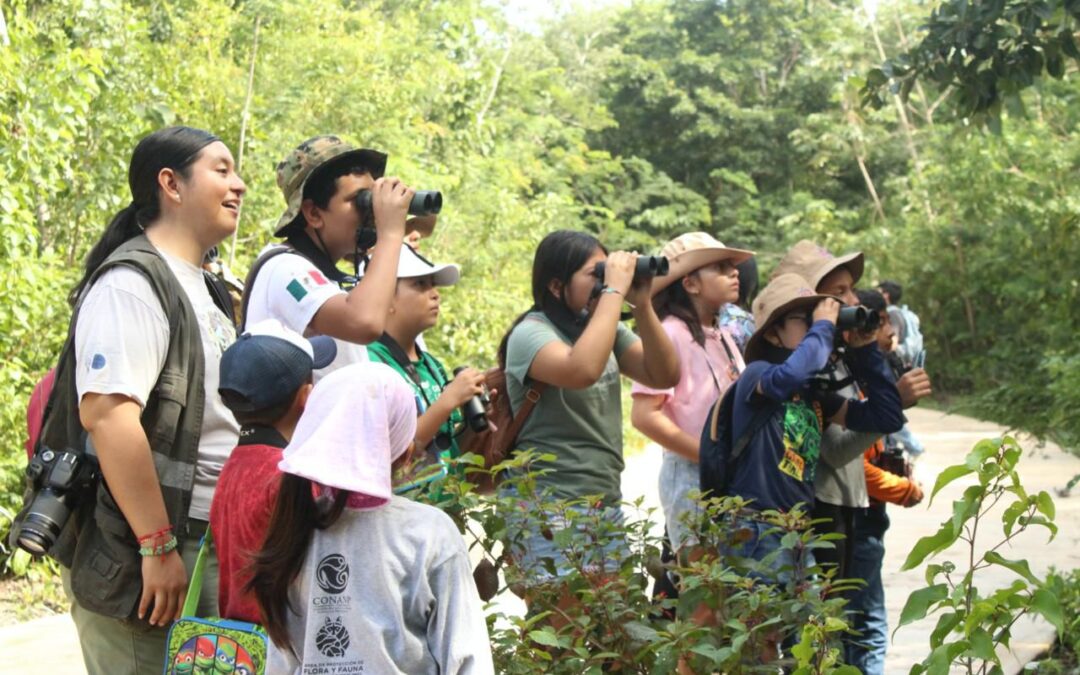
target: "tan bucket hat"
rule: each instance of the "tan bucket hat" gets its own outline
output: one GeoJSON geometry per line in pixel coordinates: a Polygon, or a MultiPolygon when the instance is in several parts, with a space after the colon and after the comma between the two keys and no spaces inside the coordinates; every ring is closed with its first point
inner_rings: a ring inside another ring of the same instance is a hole
{"type": "Polygon", "coordinates": [[[735,265],[753,257],[754,252],[726,247],[706,232],[691,232],[679,236],[665,244],[660,253],[669,260],[670,267],[668,275],[655,277],[652,282],[651,295],[655,296],[660,292],[683,277],[702,267],[718,261],[731,260],[735,265]]]}
{"type": "Polygon", "coordinates": [[[796,308],[805,307],[812,309],[822,300],[833,296],[817,294],[807,279],[795,273],[786,273],[773,278],[753,302],[753,312],[756,328],[746,345],[744,356],[747,363],[761,358],[765,341],[764,336],[769,327],[786,314],[796,308]]]}
{"type": "Polygon", "coordinates": [[[306,181],[316,169],[330,161],[348,155],[353,155],[371,169],[372,175],[377,178],[382,176],[385,170],[387,159],[387,154],[372,149],[358,148],[332,135],[325,135],[311,138],[303,142],[288,154],[276,167],[277,183],[287,203],[287,208],[278,221],[275,231],[275,236],[282,237],[286,229],[299,215],[306,181]]]}
{"type": "Polygon", "coordinates": [[[861,251],[837,257],[824,248],[808,240],[801,240],[789,249],[773,273],[773,279],[782,274],[793,273],[800,275],[810,282],[811,287],[815,289],[824,277],[841,266],[846,266],[852,275],[853,282],[857,282],[864,273],[864,257],[861,251]]]}

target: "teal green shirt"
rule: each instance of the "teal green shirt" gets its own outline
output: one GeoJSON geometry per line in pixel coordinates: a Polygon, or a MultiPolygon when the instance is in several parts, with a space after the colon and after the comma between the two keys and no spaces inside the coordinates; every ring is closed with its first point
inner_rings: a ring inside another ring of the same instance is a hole
{"type": "MultiPolygon", "coordinates": [[[[419,375],[420,382],[419,387],[409,376],[407,372],[395,361],[387,347],[380,343],[376,342],[367,345],[369,357],[372,361],[383,363],[397,371],[412,387],[419,402],[425,410],[435,402],[449,383],[450,379],[442,365],[438,360],[427,352],[419,351],[420,359],[411,363],[419,375]]],[[[455,434],[464,420],[460,408],[455,408],[449,419],[440,426],[439,431],[450,440],[449,451],[451,457],[456,458],[462,454],[458,446],[455,434]]],[[[424,411],[418,411],[419,415],[424,411]]]]}
{"type": "MultiPolygon", "coordinates": [[[[602,495],[608,504],[613,505],[621,501],[621,473],[624,467],[622,451],[622,420],[620,372],[617,359],[640,338],[623,325],[619,324],[613,350],[599,380],[588,388],[577,390],[550,386],[545,389],[519,434],[516,447],[555,455],[555,462],[548,464],[538,464],[536,468],[555,470],[537,480],[539,488],[550,488],[557,498],[577,498],[589,495],[602,495]]],[[[513,410],[518,410],[524,400],[526,376],[537,352],[552,341],[571,342],[542,313],[536,312],[528,315],[510,334],[507,351],[507,393],[513,410]]]]}

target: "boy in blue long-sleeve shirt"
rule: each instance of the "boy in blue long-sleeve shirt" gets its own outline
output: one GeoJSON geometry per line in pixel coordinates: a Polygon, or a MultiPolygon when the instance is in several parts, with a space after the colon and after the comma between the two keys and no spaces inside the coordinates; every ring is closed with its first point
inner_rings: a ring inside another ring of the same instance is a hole
{"type": "MultiPolygon", "coordinates": [[[[821,434],[827,424],[840,424],[849,429],[884,434],[900,428],[904,422],[900,397],[891,373],[872,335],[849,334],[849,359],[855,376],[867,386],[865,400],[848,399],[833,392],[813,390],[810,385],[812,377],[825,366],[834,346],[836,320],[841,304],[835,297],[815,294],[808,282],[797,274],[784,274],[775,278],[756,299],[753,310],[758,327],[746,346],[747,366],[736,385],[732,424],[733,438],[739,438],[747,431],[756,413],[766,406],[773,410],[768,420],[751,437],[734,470],[727,493],[751,500],[751,509],[788,511],[800,503],[810,508],[814,501],[814,478],[820,455],[821,434]]],[[[751,530],[751,535],[733,554],[760,560],[779,547],[780,534],[767,532],[768,526],[750,519],[740,519],[738,526],[751,530]]],[[[797,561],[780,560],[781,568],[797,561]]]]}

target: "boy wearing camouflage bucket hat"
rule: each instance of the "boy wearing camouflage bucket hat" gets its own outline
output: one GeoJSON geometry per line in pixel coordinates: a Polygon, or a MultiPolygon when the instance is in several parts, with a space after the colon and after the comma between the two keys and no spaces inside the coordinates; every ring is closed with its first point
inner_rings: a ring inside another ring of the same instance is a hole
{"type": "Polygon", "coordinates": [[[307,140],[288,154],[277,166],[277,182],[288,205],[277,223],[275,235],[286,240],[262,250],[247,278],[242,308],[244,325],[274,318],[300,335],[323,334],[336,339],[338,356],[329,367],[317,373],[317,377],[341,366],[367,360],[366,344],[374,341],[384,332],[386,316],[394,295],[398,259],[404,237],[407,210],[414,191],[396,178],[383,178],[388,155],[376,150],[356,147],[335,136],[318,136],[307,140]],[[362,219],[353,199],[362,190],[371,190],[378,243],[360,281],[339,270],[336,263],[356,251],[356,233],[362,219]]]}

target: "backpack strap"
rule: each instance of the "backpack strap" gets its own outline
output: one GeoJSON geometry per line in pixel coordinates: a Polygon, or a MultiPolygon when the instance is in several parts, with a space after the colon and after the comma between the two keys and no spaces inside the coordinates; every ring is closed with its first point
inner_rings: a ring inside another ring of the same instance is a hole
{"type": "Polygon", "coordinates": [[[513,417],[505,437],[509,442],[508,450],[512,448],[526,421],[539,401],[544,390],[548,387],[547,383],[535,381],[526,389],[524,399],[520,408],[513,417]]]}
{"type": "Polygon", "coordinates": [[[192,570],[191,577],[180,617],[196,617],[198,604],[201,593],[204,572],[209,554],[209,550],[212,545],[212,531],[208,526],[200,543],[196,561],[192,570]]]}
{"type": "Polygon", "coordinates": [[[248,310],[251,294],[258,274],[266,263],[275,257],[282,254],[289,253],[300,255],[287,245],[283,244],[267,251],[257,258],[246,276],[244,283],[244,291],[241,302],[240,314],[241,314],[238,328],[238,332],[242,334],[245,331],[248,317],[248,310]]]}
{"type": "MultiPolygon", "coordinates": [[[[746,429],[732,444],[730,453],[727,459],[727,475],[730,479],[735,464],[741,455],[746,449],[754,435],[768,422],[781,407],[782,403],[770,401],[764,405],[757,407],[746,429]]],[[[714,405],[709,418],[709,439],[713,444],[719,441],[720,420],[726,401],[731,397],[729,404],[733,408],[736,385],[732,385],[714,405]]]]}
{"type": "Polygon", "coordinates": [[[232,298],[224,282],[215,274],[204,270],[203,275],[205,284],[215,305],[227,316],[232,324],[236,327],[236,312],[235,314],[232,298]]]}

